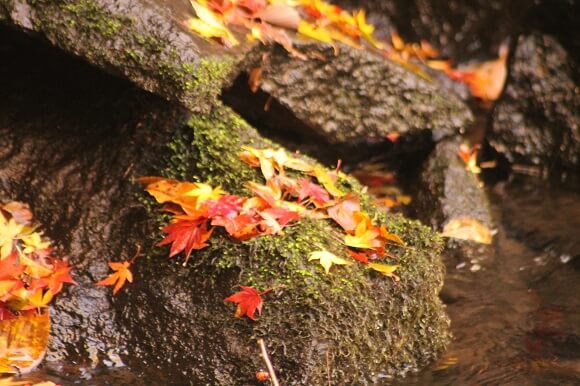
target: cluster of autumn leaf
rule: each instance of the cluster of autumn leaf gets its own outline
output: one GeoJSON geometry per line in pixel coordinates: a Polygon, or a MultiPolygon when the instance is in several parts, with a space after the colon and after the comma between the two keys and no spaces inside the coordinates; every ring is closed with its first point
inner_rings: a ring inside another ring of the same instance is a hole
{"type": "Polygon", "coordinates": [[[33,217],[27,205],[17,202],[10,202],[0,206],[0,320],[12,319],[18,314],[33,312],[47,306],[56,294],[62,290],[64,283],[75,283],[69,273],[71,268],[65,260],[60,259],[54,255],[50,244],[32,223],[33,217]]]}
{"type": "MultiPolygon", "coordinates": [[[[389,232],[384,225],[375,226],[367,213],[361,210],[359,199],[356,195],[342,191],[337,185],[337,181],[343,174],[337,170],[328,172],[323,167],[313,166],[298,158],[290,156],[282,149],[259,149],[244,147],[239,158],[250,166],[261,169],[265,184],[250,181],[245,185],[254,196],[248,197],[228,194],[219,187],[213,187],[205,183],[185,182],[157,177],[144,177],[139,180],[146,185],[145,190],[155,198],[172,217],[171,222],[162,229],[166,236],[158,245],[170,245],[169,256],[175,256],[183,252],[186,264],[193,250],[204,249],[216,227],[222,228],[233,239],[241,241],[260,236],[281,234],[284,228],[306,217],[318,219],[331,218],[345,233],[343,242],[346,247],[345,259],[325,250],[313,251],[308,260],[317,260],[328,275],[332,265],[350,265],[357,261],[364,264],[369,268],[398,280],[394,273],[398,266],[376,262],[387,256],[386,247],[390,244],[402,246],[403,242],[398,236],[389,232]],[[293,178],[287,173],[287,169],[292,170],[293,178]]],[[[254,320],[254,310],[261,311],[261,296],[269,290],[261,293],[250,287],[242,287],[242,291],[225,300],[238,303],[237,316],[246,315],[254,320]]]]}
{"type": "Polygon", "coordinates": [[[390,30],[390,42],[384,41],[375,37],[375,26],[367,22],[365,10],[350,12],[340,7],[321,0],[189,0],[197,16],[187,20],[186,25],[198,34],[204,37],[217,40],[227,47],[236,46],[239,42],[228,26],[233,26],[244,29],[247,33],[247,40],[258,40],[265,44],[274,42],[280,44],[293,56],[304,59],[306,55],[295,48],[290,34],[295,34],[299,37],[317,40],[332,45],[338,53],[338,42],[352,47],[370,49],[387,58],[398,63],[425,78],[430,78],[420,67],[411,62],[411,58],[432,69],[442,71],[454,80],[466,83],[474,96],[484,101],[492,101],[498,98],[503,88],[507,73],[506,64],[508,51],[506,46],[501,47],[498,59],[457,68],[453,68],[450,61],[438,59],[440,53],[424,40],[419,43],[406,43],[394,30],[390,30]]]}

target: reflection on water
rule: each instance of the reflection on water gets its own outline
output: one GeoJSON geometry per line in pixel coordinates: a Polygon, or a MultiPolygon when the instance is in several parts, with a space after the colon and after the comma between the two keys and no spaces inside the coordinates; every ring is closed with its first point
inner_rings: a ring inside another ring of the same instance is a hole
{"type": "Polygon", "coordinates": [[[448,305],[454,339],[445,356],[429,370],[388,383],[395,385],[580,385],[580,195],[568,191],[521,184],[494,189],[490,194],[498,227],[494,251],[476,262],[446,259],[448,272],[442,296],[448,305]],[[474,263],[479,264],[482,269],[471,271],[474,263]]]}
{"type": "MultiPolygon", "coordinates": [[[[446,257],[448,273],[442,296],[447,304],[452,323],[454,339],[444,357],[429,369],[417,374],[408,374],[406,378],[384,380],[381,384],[406,386],[413,385],[580,385],[580,194],[572,192],[519,183],[496,188],[490,192],[498,229],[493,251],[481,256],[468,256],[462,261],[455,255],[446,257]]],[[[152,385],[171,384],[160,374],[158,379],[144,379],[125,369],[96,371],[88,368],[82,377],[75,376],[67,377],[65,368],[50,369],[46,366],[29,379],[49,379],[64,385],[152,385]]]]}

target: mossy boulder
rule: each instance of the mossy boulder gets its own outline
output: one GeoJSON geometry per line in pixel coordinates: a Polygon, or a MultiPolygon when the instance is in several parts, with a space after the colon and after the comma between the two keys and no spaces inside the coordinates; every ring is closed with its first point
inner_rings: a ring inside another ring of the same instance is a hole
{"type": "Polygon", "coordinates": [[[339,145],[385,141],[388,134],[415,135],[424,131],[435,140],[455,135],[472,121],[471,111],[453,94],[445,93],[434,83],[375,53],[339,44],[335,48],[319,42],[300,42],[295,46],[309,57],[308,61],[293,57],[280,47],[265,47],[263,55],[250,55],[243,65],[248,71],[257,67],[261,68],[261,76],[256,95],[250,92],[245,78],[241,78],[233,88],[224,92],[224,101],[252,122],[257,122],[259,126],[282,132],[300,132],[320,138],[333,145],[339,145]]]}
{"type": "MultiPolygon", "coordinates": [[[[173,374],[175,384],[250,384],[256,370],[263,366],[256,343],[258,337],[265,338],[275,366],[284,384],[365,384],[421,367],[436,357],[448,342],[448,321],[438,296],[442,283],[444,271],[439,255],[442,244],[438,236],[419,223],[399,216],[387,216],[367,203],[363,204],[376,222],[385,224],[409,243],[407,248],[394,248],[392,252],[398,257],[390,263],[401,264],[399,282],[368,272],[363,266],[335,267],[327,276],[320,266],[308,261],[309,252],[324,249],[340,255],[344,253],[339,229],[326,220],[304,220],[285,230],[284,235],[262,237],[239,243],[216,231],[208,248],[195,253],[187,266],[156,257],[141,261],[136,267],[136,282],[129,292],[120,313],[122,322],[132,338],[130,345],[137,355],[127,358],[132,365],[173,374]],[[265,297],[264,313],[258,322],[233,317],[234,308],[222,300],[236,291],[239,284],[263,289],[284,285],[265,297]]],[[[246,180],[260,181],[260,175],[237,159],[241,144],[248,144],[256,147],[277,146],[257,136],[256,131],[227,108],[217,108],[211,114],[192,117],[188,127],[173,143],[170,161],[165,173],[169,177],[210,182],[234,193],[247,194],[243,185],[246,180]]],[[[358,191],[361,187],[349,178],[341,182],[343,187],[358,191]]]]}
{"type": "Polygon", "coordinates": [[[187,29],[186,20],[194,16],[188,0],[163,1],[127,0],[114,1],[108,0],[38,0],[34,1],[18,0],[0,0],[0,22],[39,34],[64,51],[77,56],[102,69],[127,78],[142,88],[179,103],[193,111],[206,111],[220,92],[223,85],[236,75],[236,65],[252,45],[240,39],[243,43],[232,49],[207,41],[187,29]]]}

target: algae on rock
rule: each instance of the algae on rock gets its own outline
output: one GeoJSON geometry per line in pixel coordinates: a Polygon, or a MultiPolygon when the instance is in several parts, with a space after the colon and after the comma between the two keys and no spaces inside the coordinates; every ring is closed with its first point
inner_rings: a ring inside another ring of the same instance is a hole
{"type": "MultiPolygon", "coordinates": [[[[136,283],[121,313],[125,324],[134,340],[138,360],[151,368],[183,375],[176,383],[248,384],[261,364],[254,338],[264,337],[276,367],[285,384],[359,384],[369,383],[388,375],[395,375],[425,365],[444,349],[449,337],[448,322],[438,295],[442,285],[444,269],[439,257],[442,244],[438,236],[418,222],[378,212],[362,200],[373,220],[382,222],[408,242],[409,247],[393,251],[400,267],[400,283],[366,271],[362,265],[334,268],[328,276],[318,265],[306,261],[310,252],[321,249],[344,254],[344,247],[338,240],[341,232],[327,220],[304,220],[286,229],[283,235],[261,237],[242,242],[234,242],[217,229],[207,249],[196,252],[186,267],[155,258],[142,261],[136,268],[136,283]],[[264,289],[282,284],[286,286],[266,295],[263,315],[258,322],[233,318],[233,308],[222,300],[235,291],[238,284],[264,289]]],[[[210,182],[232,193],[243,194],[245,181],[252,180],[260,181],[261,176],[238,159],[239,148],[246,143],[258,148],[278,146],[261,138],[256,131],[227,108],[216,107],[210,114],[192,117],[187,128],[170,146],[172,154],[164,174],[168,177],[210,182]]],[[[360,188],[347,177],[341,184],[360,188]]]]}

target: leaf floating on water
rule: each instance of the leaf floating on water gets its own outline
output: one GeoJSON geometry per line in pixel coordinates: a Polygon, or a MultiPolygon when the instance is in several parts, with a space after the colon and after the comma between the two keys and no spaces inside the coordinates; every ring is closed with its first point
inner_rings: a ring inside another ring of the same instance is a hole
{"type": "Polygon", "coordinates": [[[464,218],[453,219],[447,223],[444,227],[442,234],[445,237],[474,241],[475,242],[485,244],[491,244],[493,237],[493,232],[487,227],[476,219],[464,217],[464,218]]]}

